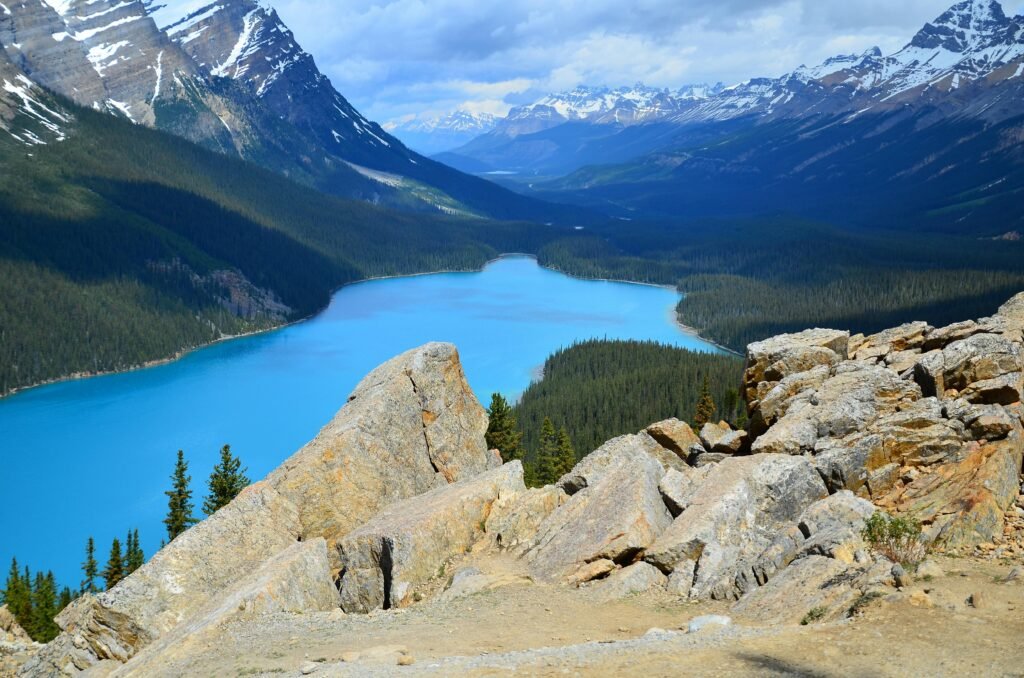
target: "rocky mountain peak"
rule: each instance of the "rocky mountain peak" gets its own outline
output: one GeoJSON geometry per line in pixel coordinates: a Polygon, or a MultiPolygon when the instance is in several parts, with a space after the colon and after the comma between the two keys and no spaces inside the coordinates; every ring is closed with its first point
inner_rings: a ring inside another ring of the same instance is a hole
{"type": "Polygon", "coordinates": [[[951,52],[962,53],[1000,36],[1012,23],[1006,16],[1000,3],[996,0],[962,0],[927,25],[912,39],[911,46],[926,49],[942,48],[951,52]]]}

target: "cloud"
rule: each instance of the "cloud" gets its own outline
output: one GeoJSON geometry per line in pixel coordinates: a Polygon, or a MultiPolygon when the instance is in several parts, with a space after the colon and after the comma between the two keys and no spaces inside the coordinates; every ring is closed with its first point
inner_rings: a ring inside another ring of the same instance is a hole
{"type": "Polygon", "coordinates": [[[652,86],[673,87],[702,82],[734,82],[757,76],[777,76],[800,65],[817,63],[837,53],[861,52],[876,45],[891,53],[907,43],[917,30],[947,9],[953,0],[665,0],[504,0],[497,2],[463,0],[275,0],[279,13],[337,88],[368,116],[381,121],[443,113],[459,107],[498,114],[535,96],[581,84],[620,85],[642,81],[652,86]]]}

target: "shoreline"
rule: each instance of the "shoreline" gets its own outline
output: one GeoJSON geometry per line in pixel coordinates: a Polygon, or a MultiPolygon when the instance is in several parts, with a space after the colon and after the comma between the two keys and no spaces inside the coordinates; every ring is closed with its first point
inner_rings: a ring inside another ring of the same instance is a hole
{"type": "MultiPolygon", "coordinates": [[[[131,373],[162,366],[176,362],[195,352],[226,342],[275,332],[310,321],[324,312],[330,304],[330,300],[325,306],[305,317],[263,329],[232,335],[225,335],[207,343],[180,350],[174,355],[149,361],[122,369],[105,370],[94,372],[80,372],[47,380],[30,385],[17,387],[0,396],[0,403],[13,396],[39,388],[100,377],[131,373]]],[[[345,283],[331,290],[330,299],[347,287],[378,281],[445,274],[480,273],[488,266],[504,259],[517,258],[528,258],[536,262],[539,268],[582,281],[618,283],[660,288],[678,293],[678,289],[671,285],[607,278],[592,278],[575,275],[551,266],[541,265],[537,256],[529,253],[510,252],[502,254],[487,261],[479,268],[453,269],[370,277],[345,283]]],[[[703,336],[695,329],[687,326],[678,319],[678,314],[673,306],[669,311],[677,328],[683,333],[696,338],[725,352],[739,356],[740,354],[703,336]]]]}

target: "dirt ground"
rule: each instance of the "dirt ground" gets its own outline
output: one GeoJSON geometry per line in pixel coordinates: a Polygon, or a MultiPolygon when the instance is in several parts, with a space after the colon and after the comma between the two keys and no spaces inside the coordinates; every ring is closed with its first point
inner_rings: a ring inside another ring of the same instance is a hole
{"type": "Polygon", "coordinates": [[[641,595],[613,602],[598,602],[592,591],[523,583],[508,563],[490,562],[482,570],[497,573],[508,585],[452,600],[431,600],[403,610],[380,612],[366,616],[321,613],[232,623],[211,636],[194,639],[176,650],[177,660],[166,666],[164,675],[185,676],[316,675],[520,675],[769,676],[1024,676],[1024,577],[1003,584],[1014,563],[939,558],[944,575],[920,582],[870,604],[859,616],[838,623],[767,627],[736,617],[730,627],[712,627],[687,635],[688,621],[703,614],[729,614],[727,603],[685,603],[664,595],[641,595]],[[979,606],[967,604],[972,595],[979,606]]]}

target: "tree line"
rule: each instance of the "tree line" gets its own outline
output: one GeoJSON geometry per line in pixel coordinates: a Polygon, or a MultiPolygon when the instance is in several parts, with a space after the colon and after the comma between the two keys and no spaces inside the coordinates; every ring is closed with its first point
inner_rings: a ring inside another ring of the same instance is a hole
{"type": "MultiPolygon", "coordinates": [[[[83,578],[78,588],[58,587],[53,571],[32,573],[28,567],[20,568],[17,558],[13,558],[4,586],[0,593],[0,604],[6,605],[19,624],[35,642],[47,643],[61,632],[54,620],[58,613],[80,596],[109,590],[145,564],[146,558],[142,548],[138,529],[130,529],[123,542],[117,538],[113,539],[106,562],[101,569],[97,557],[95,539],[91,536],[87,539],[82,567],[83,578]]],[[[167,515],[164,521],[167,537],[160,547],[172,541],[199,521],[194,515],[191,481],[183,451],[179,450],[171,477],[171,488],[164,493],[168,499],[167,515]]],[[[250,482],[239,458],[232,453],[229,445],[223,445],[220,460],[215,466],[207,482],[208,493],[203,502],[203,511],[208,517],[232,501],[250,482]]]]}

